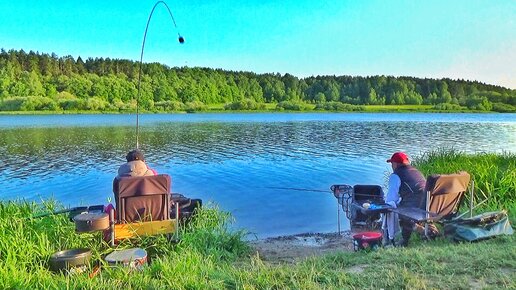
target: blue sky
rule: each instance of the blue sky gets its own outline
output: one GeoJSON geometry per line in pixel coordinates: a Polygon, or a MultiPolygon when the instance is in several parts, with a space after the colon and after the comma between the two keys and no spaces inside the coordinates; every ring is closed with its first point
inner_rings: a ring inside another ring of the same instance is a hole
{"type": "MultiPolygon", "coordinates": [[[[153,14],[147,36],[144,57],[145,62],[158,62],[173,66],[199,66],[260,73],[289,73],[299,77],[314,75],[386,75],[440,78],[445,77],[475,80],[516,89],[516,0],[378,1],[271,0],[227,1],[192,0],[186,1],[171,0],[165,1],[171,9],[179,29],[174,28],[165,6],[159,5],[153,14]],[[177,42],[178,30],[187,40],[183,46],[177,42]]],[[[156,1],[74,1],[70,0],[52,1],[8,1],[0,0],[0,47],[7,49],[21,49],[48,53],[55,52],[58,56],[105,57],[139,60],[145,26],[150,12],[156,1]]]]}

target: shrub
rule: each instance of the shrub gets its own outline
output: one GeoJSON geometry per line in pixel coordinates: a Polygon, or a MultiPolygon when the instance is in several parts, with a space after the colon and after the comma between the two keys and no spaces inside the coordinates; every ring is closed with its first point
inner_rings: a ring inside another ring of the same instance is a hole
{"type": "Polygon", "coordinates": [[[486,97],[482,96],[475,96],[468,98],[466,101],[466,106],[470,109],[472,110],[489,111],[492,109],[492,104],[486,97]]]}
{"type": "Polygon", "coordinates": [[[320,103],[316,105],[315,110],[340,111],[364,111],[365,107],[364,106],[348,104],[339,102],[326,102],[324,103],[320,103]]]}
{"type": "Polygon", "coordinates": [[[86,106],[86,104],[84,100],[76,99],[65,99],[63,100],[59,100],[58,103],[59,107],[64,110],[80,110],[85,108],[86,106]]]}
{"type": "Polygon", "coordinates": [[[106,101],[98,97],[91,97],[93,98],[89,98],[86,100],[85,109],[90,110],[99,110],[101,111],[105,109],[109,106],[109,103],[106,101]]]}
{"type": "Polygon", "coordinates": [[[191,102],[187,102],[185,105],[185,111],[190,112],[203,111],[207,111],[209,107],[200,101],[193,101],[191,102]]]}
{"type": "Polygon", "coordinates": [[[21,107],[21,110],[26,111],[52,110],[56,110],[60,108],[59,107],[56,101],[52,99],[47,97],[37,96],[30,96],[26,98],[21,107]]]}
{"type": "Polygon", "coordinates": [[[508,104],[500,103],[493,103],[492,110],[492,111],[499,112],[516,112],[516,107],[512,105],[508,104]]]}
{"type": "Polygon", "coordinates": [[[246,100],[237,101],[224,105],[224,109],[227,110],[260,110],[265,109],[265,104],[263,103],[257,103],[256,101],[249,99],[244,99],[246,100]]]}
{"type": "Polygon", "coordinates": [[[159,111],[182,111],[186,109],[186,105],[179,101],[159,101],[155,103],[154,107],[159,111]]]}
{"type": "Polygon", "coordinates": [[[20,111],[24,102],[27,98],[25,97],[10,97],[0,101],[0,110],[5,111],[20,111]]]}
{"type": "Polygon", "coordinates": [[[466,109],[457,104],[445,103],[440,103],[433,106],[433,109],[437,110],[452,111],[457,111],[466,109]]]}
{"type": "Polygon", "coordinates": [[[279,103],[278,103],[276,107],[277,110],[285,110],[298,111],[302,111],[309,110],[309,106],[306,104],[301,102],[287,101],[283,101],[279,103]]]}

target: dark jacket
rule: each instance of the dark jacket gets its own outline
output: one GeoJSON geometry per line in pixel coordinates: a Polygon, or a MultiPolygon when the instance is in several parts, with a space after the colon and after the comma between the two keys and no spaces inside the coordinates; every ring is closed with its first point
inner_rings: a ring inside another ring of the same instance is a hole
{"type": "Polygon", "coordinates": [[[404,165],[397,168],[394,172],[394,174],[398,175],[401,181],[401,185],[399,190],[399,194],[402,200],[399,206],[404,207],[415,207],[424,208],[426,200],[425,199],[425,190],[426,180],[422,174],[415,168],[409,165],[404,165]]]}

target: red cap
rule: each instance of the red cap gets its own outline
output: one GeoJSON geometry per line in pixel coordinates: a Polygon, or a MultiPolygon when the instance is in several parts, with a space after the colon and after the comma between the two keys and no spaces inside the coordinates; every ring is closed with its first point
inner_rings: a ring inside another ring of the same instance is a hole
{"type": "Polygon", "coordinates": [[[408,156],[403,152],[397,152],[393,154],[390,159],[387,160],[387,162],[405,163],[409,162],[408,156]]]}

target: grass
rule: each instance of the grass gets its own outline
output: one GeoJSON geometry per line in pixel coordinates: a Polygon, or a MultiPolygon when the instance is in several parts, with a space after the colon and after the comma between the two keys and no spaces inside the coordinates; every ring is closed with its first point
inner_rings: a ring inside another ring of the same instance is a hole
{"type": "MultiPolygon", "coordinates": [[[[93,260],[98,261],[112,250],[100,238],[99,233],[87,234],[75,234],[73,225],[65,214],[33,219],[27,219],[31,214],[59,208],[55,202],[40,204],[21,202],[0,202],[0,289],[218,289],[465,289],[516,289],[516,236],[506,236],[475,243],[454,243],[442,238],[431,241],[421,241],[414,237],[410,247],[383,249],[371,252],[341,252],[321,257],[316,257],[289,264],[266,263],[242,241],[245,233],[228,231],[232,216],[212,206],[205,208],[180,233],[180,243],[174,243],[163,236],[141,238],[133,242],[148,252],[151,263],[141,271],[133,272],[119,268],[104,268],[95,278],[89,278],[87,273],[73,275],[55,274],[48,270],[48,259],[53,252],[71,247],[87,247],[93,250],[93,260]]],[[[422,156],[416,163],[426,173],[441,173],[468,170],[482,189],[483,185],[493,200],[487,208],[509,207],[516,191],[516,177],[514,173],[515,156],[511,154],[494,155],[489,154],[469,155],[454,151],[443,150],[422,156]]],[[[126,242],[117,248],[133,247],[132,242],[126,242]]],[[[511,214],[512,224],[516,222],[513,210],[511,214]]]]}
{"type": "MultiPolygon", "coordinates": [[[[506,209],[516,209],[516,155],[513,153],[504,153],[500,154],[490,153],[483,153],[472,155],[452,149],[438,149],[440,150],[431,151],[416,159],[413,165],[420,169],[425,176],[438,173],[455,173],[461,171],[466,171],[471,174],[471,180],[474,181],[474,203],[477,204],[483,200],[487,200],[486,207],[495,210],[503,207],[506,209]]],[[[469,203],[469,195],[467,195],[465,201],[469,203]]]]}

